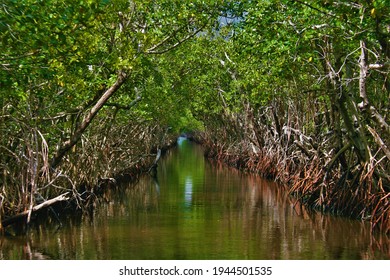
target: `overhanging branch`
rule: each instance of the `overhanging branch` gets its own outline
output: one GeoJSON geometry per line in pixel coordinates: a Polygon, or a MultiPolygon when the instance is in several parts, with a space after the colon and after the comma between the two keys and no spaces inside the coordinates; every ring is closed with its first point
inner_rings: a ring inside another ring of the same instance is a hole
{"type": "Polygon", "coordinates": [[[91,109],[87,115],[86,115],[81,123],[72,136],[59,147],[56,154],[52,159],[51,164],[51,168],[56,168],[66,154],[73,146],[77,144],[81,137],[101,108],[106,104],[109,99],[125,82],[127,78],[127,74],[123,71],[120,71],[118,75],[117,79],[111,87],[106,90],[102,96],[98,99],[96,103],[91,109]]]}
{"type": "Polygon", "coordinates": [[[117,103],[106,103],[105,106],[109,106],[114,107],[118,109],[125,110],[129,110],[133,107],[139,102],[143,99],[142,98],[139,94],[129,105],[124,105],[117,103]]]}
{"type": "Polygon", "coordinates": [[[206,21],[206,23],[199,28],[194,31],[183,38],[177,41],[176,43],[161,50],[157,49],[162,46],[171,39],[175,37],[183,28],[188,26],[184,26],[176,30],[170,35],[165,38],[160,42],[147,50],[146,50],[145,54],[162,54],[167,52],[177,47],[186,41],[194,37],[195,36],[205,28],[209,22],[210,21],[206,21]]]}

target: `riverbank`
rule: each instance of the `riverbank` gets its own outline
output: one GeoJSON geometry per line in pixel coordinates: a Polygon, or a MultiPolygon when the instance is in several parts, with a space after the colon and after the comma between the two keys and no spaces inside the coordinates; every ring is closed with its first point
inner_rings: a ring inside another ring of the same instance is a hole
{"type": "Polygon", "coordinates": [[[117,259],[130,260],[205,259],[256,260],[291,259],[319,260],[362,259],[369,260],[390,259],[389,249],[390,239],[383,234],[371,231],[368,223],[306,211],[293,197],[286,195],[284,190],[276,183],[248,173],[242,172],[205,158],[203,147],[183,138],[179,138],[176,147],[168,151],[158,163],[157,180],[146,174],[140,176],[136,183],[121,183],[105,192],[94,211],[93,220],[86,216],[64,218],[64,225],[58,232],[52,227],[42,226],[31,231],[28,237],[0,238],[0,259],[37,259],[108,260],[117,259]]]}
{"type": "MultiPolygon", "coordinates": [[[[146,126],[135,123],[131,123],[124,127],[109,128],[109,134],[105,125],[91,130],[87,138],[76,146],[64,159],[58,167],[52,169],[47,166],[49,155],[44,151],[38,151],[30,154],[30,162],[36,162],[40,167],[32,170],[30,164],[13,164],[18,158],[8,157],[8,164],[9,174],[3,173],[0,177],[3,187],[0,193],[0,235],[22,235],[27,233],[31,227],[42,225],[60,227],[66,218],[87,215],[92,217],[99,200],[104,198],[105,194],[124,182],[136,182],[142,174],[148,173],[152,174],[162,154],[176,144],[176,135],[170,135],[166,129],[155,126],[146,126]],[[25,174],[32,174],[34,172],[34,176],[24,177],[25,174]],[[43,162],[40,157],[44,158],[43,162]]],[[[44,137],[41,142],[45,142],[44,137]]]]}
{"type": "MultiPolygon", "coordinates": [[[[372,230],[378,230],[390,235],[390,193],[388,182],[380,180],[378,187],[374,186],[373,173],[369,174],[358,168],[352,168],[343,173],[323,156],[308,156],[305,152],[304,147],[299,146],[296,141],[285,141],[279,137],[273,140],[271,145],[261,147],[247,139],[238,140],[233,138],[231,134],[227,137],[223,137],[226,133],[211,136],[211,133],[203,132],[192,135],[195,141],[202,144],[205,148],[205,156],[225,163],[229,166],[248,172],[258,174],[265,178],[274,180],[282,185],[289,194],[297,198],[301,204],[311,210],[357,219],[370,221],[372,230]]],[[[268,143],[271,143],[271,139],[267,139],[268,143]]]]}

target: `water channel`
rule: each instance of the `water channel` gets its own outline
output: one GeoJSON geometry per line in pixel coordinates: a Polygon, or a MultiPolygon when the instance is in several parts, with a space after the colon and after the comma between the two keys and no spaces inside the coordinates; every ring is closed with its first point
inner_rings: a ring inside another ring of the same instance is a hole
{"type": "Polygon", "coordinates": [[[69,221],[67,225],[58,231],[51,229],[40,229],[32,231],[27,237],[0,238],[0,259],[143,259],[321,259],[390,259],[390,241],[388,236],[378,234],[373,237],[368,223],[325,215],[309,213],[301,207],[276,184],[208,161],[204,158],[202,148],[184,138],[179,138],[177,147],[167,152],[159,164],[157,181],[146,175],[135,185],[123,187],[107,196],[105,201],[98,206],[93,220],[87,218],[77,221],[69,221]]]}

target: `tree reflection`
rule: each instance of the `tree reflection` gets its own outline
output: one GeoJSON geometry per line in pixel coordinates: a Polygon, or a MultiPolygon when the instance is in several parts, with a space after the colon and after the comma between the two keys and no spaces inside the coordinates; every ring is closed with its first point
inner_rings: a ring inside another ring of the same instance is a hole
{"type": "Polygon", "coordinates": [[[93,223],[84,218],[79,222],[67,225],[56,233],[45,228],[33,234],[30,242],[18,246],[15,240],[5,239],[0,243],[0,258],[10,259],[35,258],[47,256],[56,259],[390,259],[389,237],[371,232],[369,224],[362,222],[309,212],[284,191],[283,187],[255,176],[242,173],[215,163],[208,162],[204,159],[202,149],[192,143],[183,141],[177,149],[169,151],[159,164],[157,181],[149,176],[141,177],[137,184],[124,185],[109,191],[95,211],[93,223]]]}

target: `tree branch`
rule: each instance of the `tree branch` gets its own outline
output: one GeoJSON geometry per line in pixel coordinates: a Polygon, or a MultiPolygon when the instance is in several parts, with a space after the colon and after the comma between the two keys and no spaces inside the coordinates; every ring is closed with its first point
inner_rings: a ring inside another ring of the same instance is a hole
{"type": "Polygon", "coordinates": [[[369,70],[369,66],[367,60],[367,52],[365,42],[362,40],[360,43],[361,53],[359,61],[360,72],[359,83],[359,92],[362,102],[358,104],[359,109],[363,112],[369,112],[370,115],[375,121],[385,132],[387,136],[390,135],[390,127],[384,118],[369,101],[366,89],[366,82],[369,70]]]}
{"type": "Polygon", "coordinates": [[[109,106],[114,107],[118,109],[126,110],[130,110],[133,107],[139,102],[143,99],[142,98],[139,94],[128,106],[117,103],[106,103],[105,106],[109,106]]]}
{"type": "Polygon", "coordinates": [[[32,213],[31,212],[35,212],[44,208],[50,207],[51,206],[61,201],[65,201],[69,199],[68,194],[69,196],[70,192],[66,192],[66,193],[60,195],[56,197],[46,201],[36,206],[32,207],[31,211],[30,210],[26,210],[13,216],[8,218],[1,221],[1,227],[5,227],[14,223],[27,216],[32,213]]]}
{"type": "Polygon", "coordinates": [[[105,91],[103,95],[99,99],[95,105],[93,106],[89,112],[84,118],[80,125],[76,130],[72,136],[59,147],[56,154],[53,158],[51,162],[51,168],[56,168],[62,159],[71,148],[79,141],[81,137],[84,132],[88,127],[101,108],[105,105],[108,100],[126,81],[127,75],[124,71],[120,71],[118,75],[117,79],[113,85],[105,91]]]}
{"type": "Polygon", "coordinates": [[[389,149],[381,138],[378,134],[374,129],[367,125],[367,128],[374,138],[375,142],[379,145],[385,154],[388,159],[390,160],[390,151],[389,149]]]}
{"type": "Polygon", "coordinates": [[[291,0],[291,2],[296,2],[305,6],[309,7],[309,8],[314,10],[325,15],[334,17],[335,15],[329,12],[326,12],[317,8],[312,5],[311,5],[306,2],[301,1],[297,0],[291,0]]]}
{"type": "Polygon", "coordinates": [[[160,42],[147,50],[146,49],[146,54],[162,54],[167,52],[177,47],[186,41],[190,39],[196,35],[206,27],[209,22],[208,20],[206,23],[196,30],[183,38],[179,40],[174,44],[162,50],[155,50],[157,49],[169,40],[173,38],[175,38],[176,34],[186,26],[184,26],[178,29],[173,33],[165,38],[160,42]]]}

